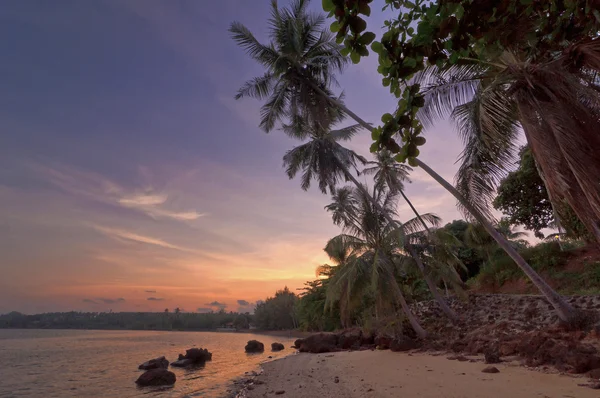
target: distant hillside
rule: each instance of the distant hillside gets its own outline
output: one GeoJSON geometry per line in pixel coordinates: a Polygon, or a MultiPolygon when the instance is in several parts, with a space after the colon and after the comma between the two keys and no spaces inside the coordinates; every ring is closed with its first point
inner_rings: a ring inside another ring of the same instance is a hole
{"type": "Polygon", "coordinates": [[[16,312],[0,315],[0,328],[43,329],[90,329],[123,330],[212,330],[223,327],[242,329],[248,329],[253,319],[253,315],[222,311],[210,313],[172,313],[132,312],[108,313],[86,312],[48,313],[32,315],[27,315],[16,312]]]}

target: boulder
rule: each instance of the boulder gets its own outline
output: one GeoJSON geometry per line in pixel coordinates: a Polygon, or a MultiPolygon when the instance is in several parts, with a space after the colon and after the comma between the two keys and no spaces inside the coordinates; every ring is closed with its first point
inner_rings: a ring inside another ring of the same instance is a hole
{"type": "Polygon", "coordinates": [[[184,367],[189,366],[195,363],[193,360],[184,358],[173,362],[171,364],[172,367],[184,367]]]}
{"type": "Polygon", "coordinates": [[[280,351],[284,349],[285,348],[283,344],[276,342],[275,342],[271,344],[271,347],[272,351],[280,351]]]}
{"type": "Polygon", "coordinates": [[[362,331],[359,329],[349,329],[345,330],[338,335],[338,346],[342,349],[358,349],[361,344],[362,331]]]}
{"type": "Polygon", "coordinates": [[[338,351],[337,342],[338,344],[338,335],[331,333],[319,333],[310,336],[302,341],[298,351],[302,352],[317,353],[333,352],[338,351]]]}
{"type": "Polygon", "coordinates": [[[593,369],[589,372],[588,376],[593,379],[600,379],[600,368],[595,368],[597,369],[593,369]]]}
{"type": "Polygon", "coordinates": [[[160,368],[167,369],[169,365],[169,361],[164,357],[166,356],[160,356],[162,357],[155,358],[147,361],[139,365],[138,369],[144,370],[148,370],[160,368]]]}
{"type": "Polygon", "coordinates": [[[186,350],[186,355],[183,357],[186,359],[190,359],[195,362],[204,362],[210,360],[212,360],[212,353],[210,353],[207,349],[197,348],[193,348],[186,350]]]}
{"type": "Polygon", "coordinates": [[[495,373],[499,373],[500,372],[496,367],[490,366],[485,368],[481,371],[484,373],[489,373],[491,374],[495,373]]]}
{"type": "Polygon", "coordinates": [[[171,385],[176,382],[176,377],[174,373],[163,368],[155,368],[147,371],[141,375],[139,377],[136,381],[136,384],[143,386],[150,386],[171,385]]]}
{"type": "Polygon", "coordinates": [[[212,354],[207,349],[199,348],[192,348],[187,350],[185,355],[179,354],[177,361],[171,363],[171,366],[178,367],[184,367],[196,364],[202,364],[209,360],[212,360],[212,354]]]}
{"type": "Polygon", "coordinates": [[[419,348],[420,344],[416,341],[412,339],[405,336],[400,336],[391,341],[390,347],[391,351],[398,352],[408,351],[414,349],[419,348]]]}
{"type": "Polygon", "coordinates": [[[493,348],[490,348],[484,351],[485,364],[494,364],[499,363],[501,362],[500,357],[499,351],[493,348]]]}
{"type": "Polygon", "coordinates": [[[374,339],[374,344],[380,349],[384,350],[389,348],[394,338],[392,336],[385,334],[378,334],[374,339]]]}
{"type": "Polygon", "coordinates": [[[256,340],[250,340],[245,347],[245,352],[250,353],[255,353],[264,352],[264,345],[263,343],[256,340]]]}
{"type": "Polygon", "coordinates": [[[297,349],[299,349],[301,346],[304,340],[305,339],[297,339],[296,341],[295,339],[294,345],[293,347],[297,349]]]}

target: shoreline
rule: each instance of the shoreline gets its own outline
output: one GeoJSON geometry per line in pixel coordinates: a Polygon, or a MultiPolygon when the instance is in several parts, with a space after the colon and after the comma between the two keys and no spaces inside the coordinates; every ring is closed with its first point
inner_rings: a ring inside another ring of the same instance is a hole
{"type": "Polygon", "coordinates": [[[230,396],[242,398],[255,398],[280,395],[287,398],[338,397],[377,397],[418,396],[422,398],[491,398],[570,397],[587,398],[598,397],[598,391],[590,388],[595,383],[586,376],[560,373],[552,368],[529,368],[522,366],[519,361],[509,360],[492,366],[498,369],[499,373],[482,373],[487,366],[481,356],[469,356],[462,360],[449,360],[449,353],[395,352],[387,350],[366,351],[347,351],[318,354],[298,353],[260,364],[262,370],[243,378],[236,385],[239,389],[230,396]]]}

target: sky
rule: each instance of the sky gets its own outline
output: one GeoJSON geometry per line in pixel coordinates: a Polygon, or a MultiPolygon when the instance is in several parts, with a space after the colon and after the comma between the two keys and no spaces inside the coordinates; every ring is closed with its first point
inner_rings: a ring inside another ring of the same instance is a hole
{"type": "MultiPolygon", "coordinates": [[[[250,99],[235,101],[236,88],[264,71],[232,42],[226,29],[233,20],[247,25],[261,41],[267,41],[268,0],[177,1],[139,0],[55,1],[9,0],[0,2],[0,222],[0,313],[16,310],[27,313],[58,311],[157,311],[179,307],[186,311],[246,310],[284,286],[296,289],[315,277],[315,267],[328,261],[323,251],[326,241],[340,232],[323,208],[331,201],[315,187],[304,193],[297,180],[289,180],[282,167],[282,154],[299,144],[277,131],[266,134],[258,128],[260,102],[250,99]]],[[[377,124],[382,114],[394,110],[394,99],[381,84],[375,56],[350,66],[339,79],[349,108],[367,120],[377,124]]],[[[429,139],[421,151],[421,159],[452,181],[462,146],[450,123],[442,122],[424,135],[429,139]]],[[[415,170],[405,191],[420,212],[436,212],[446,223],[460,217],[453,198],[422,171],[415,170]]],[[[347,146],[368,157],[369,132],[363,132],[347,146]]],[[[369,26],[378,33],[386,16],[374,6],[369,26]]],[[[399,204],[400,220],[413,218],[407,205],[399,204]]],[[[320,12],[321,1],[312,1],[310,8],[320,12]]]]}

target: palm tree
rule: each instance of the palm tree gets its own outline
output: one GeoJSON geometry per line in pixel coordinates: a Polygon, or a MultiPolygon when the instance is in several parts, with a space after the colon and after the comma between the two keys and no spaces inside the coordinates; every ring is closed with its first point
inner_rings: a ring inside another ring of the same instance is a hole
{"type": "MultiPolygon", "coordinates": [[[[334,73],[342,70],[348,60],[340,54],[340,50],[329,31],[318,32],[324,22],[323,18],[306,12],[307,1],[298,0],[293,2],[289,9],[279,10],[274,2],[272,8],[272,16],[269,20],[271,43],[267,45],[260,44],[248,29],[236,22],[231,25],[230,31],[235,41],[255,60],[267,69],[265,75],[247,82],[240,90],[236,98],[248,96],[262,100],[268,98],[261,111],[261,127],[268,132],[274,128],[276,122],[285,118],[295,121],[304,120],[309,123],[320,123],[324,111],[331,107],[339,110],[353,119],[368,131],[373,132],[372,126],[346,107],[340,99],[333,96],[329,88],[336,83],[334,73]],[[297,48],[305,49],[304,43],[310,43],[314,51],[297,51],[297,48]]],[[[518,265],[553,306],[562,320],[569,321],[575,316],[575,310],[537,274],[504,237],[495,230],[484,213],[470,202],[453,186],[421,160],[417,158],[416,163],[420,167],[454,196],[463,208],[476,219],[518,265]]],[[[347,177],[357,184],[356,179],[347,177]]]]}
{"type": "Polygon", "coordinates": [[[450,116],[456,123],[465,144],[460,170],[457,176],[457,186],[463,195],[483,212],[489,211],[498,183],[510,167],[517,152],[522,129],[531,148],[541,177],[555,206],[560,208],[563,201],[568,202],[600,246],[600,164],[597,160],[597,154],[600,150],[600,136],[596,133],[600,126],[600,81],[597,75],[588,73],[584,67],[573,68],[571,57],[562,54],[550,60],[532,62],[521,60],[506,51],[494,64],[484,65],[469,63],[441,70],[431,66],[415,78],[426,85],[424,91],[426,102],[419,115],[424,124],[430,126],[438,119],[450,116]]]}
{"type": "Polygon", "coordinates": [[[262,45],[245,26],[238,22],[233,22],[229,30],[234,40],[256,61],[268,69],[264,75],[247,81],[239,90],[235,98],[252,97],[261,100],[267,100],[261,109],[260,127],[269,132],[275,127],[276,123],[286,118],[293,120],[320,120],[320,110],[327,110],[327,99],[315,93],[312,87],[302,83],[307,76],[317,87],[331,95],[329,88],[331,84],[337,84],[334,74],[342,70],[348,62],[348,58],[341,55],[341,47],[335,43],[334,35],[327,29],[323,29],[326,21],[326,16],[307,12],[308,0],[293,0],[289,8],[279,9],[276,0],[271,1],[271,16],[268,21],[270,42],[262,45]]]}
{"type": "MultiPolygon", "coordinates": [[[[300,129],[304,130],[303,136],[309,136],[310,140],[286,153],[283,160],[289,179],[293,178],[302,170],[301,187],[305,190],[309,189],[312,179],[317,179],[320,190],[325,193],[329,190],[332,194],[339,180],[343,178],[352,181],[359,190],[363,191],[364,197],[371,197],[366,190],[350,172],[351,167],[356,170],[357,163],[365,164],[366,160],[354,152],[345,148],[337,142],[341,140],[349,140],[361,127],[357,125],[350,126],[340,130],[330,130],[331,125],[342,120],[343,115],[332,111],[329,116],[335,118],[330,125],[326,124],[324,119],[319,123],[295,125],[284,125],[282,129],[290,135],[299,135],[295,133],[300,129]]],[[[426,267],[411,246],[406,246],[406,250],[415,259],[433,296],[443,311],[450,319],[454,320],[458,318],[456,314],[447,304],[430,278],[426,267]]],[[[350,202],[338,201],[338,205],[347,207],[339,210],[343,213],[349,211],[350,202]]],[[[390,224],[394,223],[387,212],[383,211],[383,215],[388,218],[390,224]]],[[[349,195],[344,200],[352,202],[353,198],[349,195]]],[[[420,221],[428,228],[422,217],[418,216],[420,221]]],[[[337,195],[347,195],[343,190],[337,195]]],[[[394,195],[402,191],[393,190],[394,195]]],[[[383,189],[380,183],[379,192],[383,189]]],[[[377,206],[377,202],[373,202],[373,206],[377,206]]]]}
{"type": "MultiPolygon", "coordinates": [[[[396,162],[391,152],[385,148],[376,153],[376,160],[367,162],[370,167],[364,169],[363,173],[369,175],[373,175],[375,180],[376,186],[383,187],[395,192],[399,192],[411,209],[431,238],[434,238],[440,234],[433,234],[428,226],[404,192],[404,181],[410,181],[408,176],[412,169],[410,166],[396,162]]],[[[451,267],[453,274],[453,284],[458,284],[464,287],[460,277],[454,267],[451,267]]],[[[432,285],[431,281],[427,279],[427,271],[425,267],[421,271],[425,278],[430,290],[432,285]]]]}
{"type": "MultiPolygon", "coordinates": [[[[351,201],[342,204],[337,201],[340,195],[334,196],[334,202],[325,208],[332,213],[333,220],[343,227],[344,233],[333,238],[328,243],[324,251],[333,256],[340,252],[349,253],[346,260],[334,274],[330,282],[330,289],[328,293],[329,303],[339,300],[341,313],[346,314],[353,301],[359,300],[367,289],[375,294],[378,303],[385,302],[384,298],[390,295],[395,298],[418,336],[424,339],[427,335],[410,309],[396,280],[398,251],[402,247],[398,246],[399,225],[388,217],[396,212],[396,193],[375,188],[370,195],[363,186],[355,188],[346,187],[339,189],[346,193],[342,197],[352,197],[351,201]],[[343,207],[348,211],[340,211],[343,207]]],[[[412,224],[405,224],[399,228],[410,229],[412,224]]]]}

